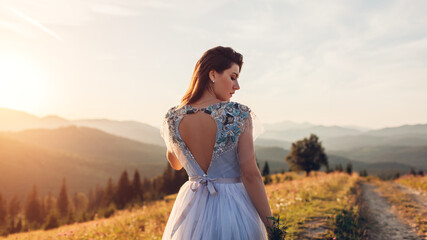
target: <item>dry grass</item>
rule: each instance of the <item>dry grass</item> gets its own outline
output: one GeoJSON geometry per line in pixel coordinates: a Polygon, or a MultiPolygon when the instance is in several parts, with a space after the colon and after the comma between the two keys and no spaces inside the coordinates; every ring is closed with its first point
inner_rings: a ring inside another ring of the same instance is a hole
{"type": "Polygon", "coordinates": [[[417,175],[418,176],[411,175],[407,174],[409,175],[405,175],[395,180],[394,182],[399,183],[406,186],[416,190],[426,192],[427,194],[427,175],[423,176],[417,175]]]}
{"type": "MultiPolygon", "coordinates": [[[[355,205],[355,197],[354,188],[358,179],[357,173],[350,176],[344,173],[334,173],[326,174],[322,172],[312,172],[310,177],[293,173],[277,174],[272,176],[274,183],[265,187],[270,200],[270,204],[275,216],[280,215],[280,219],[288,228],[288,239],[296,239],[300,236],[307,233],[306,229],[310,227],[324,237],[333,237],[333,223],[330,219],[336,213],[355,205]]],[[[132,209],[117,212],[111,217],[107,219],[96,219],[90,222],[73,224],[46,231],[40,230],[10,235],[5,239],[80,239],[161,239],[163,231],[173,205],[176,194],[168,196],[165,200],[153,202],[140,207],[136,206],[132,209]]]]}
{"type": "MultiPolygon", "coordinates": [[[[287,227],[287,239],[298,239],[306,234],[306,230],[312,229],[318,232],[312,233],[319,238],[329,238],[333,237],[334,223],[330,219],[343,210],[349,210],[352,205],[354,207],[353,211],[358,211],[355,201],[356,197],[354,189],[359,176],[354,173],[351,177],[347,174],[338,172],[327,174],[323,172],[314,172],[308,177],[297,177],[292,180],[265,186],[270,200],[270,205],[274,215],[279,215],[281,220],[283,219],[284,223],[287,227]]],[[[296,173],[286,173],[280,178],[286,178],[287,174],[294,175],[296,173]]]]}

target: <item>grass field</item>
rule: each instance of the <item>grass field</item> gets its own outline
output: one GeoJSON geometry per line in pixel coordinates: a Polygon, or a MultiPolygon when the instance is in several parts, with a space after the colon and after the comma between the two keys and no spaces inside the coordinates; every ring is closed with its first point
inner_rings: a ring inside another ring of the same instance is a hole
{"type": "MultiPolygon", "coordinates": [[[[272,175],[273,183],[266,186],[266,190],[269,197],[273,215],[280,216],[281,222],[287,226],[287,239],[297,239],[308,235],[323,239],[330,239],[347,234],[355,234],[357,230],[357,221],[353,221],[351,226],[342,225],[345,219],[357,219],[358,213],[357,198],[359,194],[358,181],[359,177],[357,174],[349,175],[345,173],[336,173],[312,172],[308,178],[288,171],[288,173],[272,175]]],[[[136,206],[131,209],[117,212],[111,217],[107,219],[96,219],[90,222],[73,224],[46,231],[35,231],[10,235],[5,239],[118,239],[161,239],[162,233],[173,205],[176,194],[168,196],[165,200],[148,203],[142,207],[136,206]]]]}
{"type": "Polygon", "coordinates": [[[405,175],[395,180],[394,182],[399,183],[406,186],[414,189],[419,191],[423,191],[427,193],[427,175],[423,176],[417,175],[418,176],[410,175],[405,175]]]}

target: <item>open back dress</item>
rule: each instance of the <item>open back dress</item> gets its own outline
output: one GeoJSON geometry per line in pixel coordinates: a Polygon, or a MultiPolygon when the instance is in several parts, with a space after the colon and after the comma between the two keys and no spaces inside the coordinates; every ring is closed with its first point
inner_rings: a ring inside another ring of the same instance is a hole
{"type": "Polygon", "coordinates": [[[189,176],[189,180],[182,185],[178,193],[166,225],[162,239],[209,240],[228,240],[251,239],[258,240],[267,239],[267,233],[265,227],[250,198],[241,180],[241,176],[238,152],[246,149],[238,149],[239,135],[247,129],[253,127],[253,120],[256,116],[248,107],[237,102],[224,101],[201,108],[196,108],[190,105],[185,105],[179,108],[175,106],[168,110],[161,129],[161,134],[165,141],[168,151],[173,152],[189,176]],[[212,157],[206,172],[202,168],[184,141],[179,130],[180,121],[187,116],[199,112],[209,115],[215,121],[217,129],[214,144],[211,139],[213,146],[212,157]]]}

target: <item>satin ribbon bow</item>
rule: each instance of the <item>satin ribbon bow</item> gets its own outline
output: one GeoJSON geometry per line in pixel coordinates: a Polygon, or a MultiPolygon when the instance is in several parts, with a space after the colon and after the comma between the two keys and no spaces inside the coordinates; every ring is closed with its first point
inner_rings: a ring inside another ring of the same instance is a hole
{"type": "Polygon", "coordinates": [[[190,188],[194,193],[199,187],[199,186],[203,184],[206,185],[211,195],[216,196],[217,192],[216,188],[214,187],[213,182],[215,182],[219,179],[215,178],[211,178],[204,174],[203,176],[191,177],[190,178],[191,181],[193,181],[190,186],[190,188]]]}

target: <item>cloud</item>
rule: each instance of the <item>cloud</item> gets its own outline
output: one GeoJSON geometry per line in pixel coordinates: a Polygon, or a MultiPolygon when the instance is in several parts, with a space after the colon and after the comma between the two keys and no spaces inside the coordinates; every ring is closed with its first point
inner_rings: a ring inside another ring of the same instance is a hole
{"type": "Polygon", "coordinates": [[[38,21],[15,9],[11,7],[7,6],[2,6],[11,12],[18,17],[24,20],[34,26],[43,31],[52,37],[58,40],[63,40],[63,38],[47,27],[38,21]]]}
{"type": "Polygon", "coordinates": [[[119,6],[111,4],[92,4],[91,3],[90,8],[93,12],[98,13],[109,15],[120,16],[136,16],[140,14],[139,11],[134,10],[132,9],[119,6]]]}

